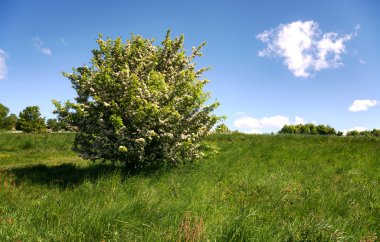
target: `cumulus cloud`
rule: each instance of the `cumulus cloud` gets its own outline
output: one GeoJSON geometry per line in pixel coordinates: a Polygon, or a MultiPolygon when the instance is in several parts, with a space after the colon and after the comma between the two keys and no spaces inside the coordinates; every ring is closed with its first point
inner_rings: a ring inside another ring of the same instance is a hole
{"type": "Polygon", "coordinates": [[[32,39],[33,44],[37,50],[41,51],[42,53],[50,56],[51,54],[52,56],[52,50],[49,48],[45,47],[43,42],[41,38],[40,37],[36,37],[32,39]]]}
{"type": "Polygon", "coordinates": [[[7,69],[6,60],[8,57],[7,53],[4,50],[0,49],[0,80],[4,80],[6,78],[7,74],[7,69]]]}
{"type": "Polygon", "coordinates": [[[281,129],[284,125],[294,124],[307,123],[306,122],[303,118],[296,116],[294,122],[291,122],[289,117],[284,116],[280,115],[275,116],[259,118],[258,118],[246,116],[242,117],[239,118],[234,121],[234,126],[241,129],[245,130],[246,133],[255,133],[257,134],[281,129]]]}
{"type": "Polygon", "coordinates": [[[295,118],[295,122],[296,126],[298,124],[305,124],[306,123],[304,119],[300,117],[296,116],[295,118]]]}
{"type": "MultiPolygon", "coordinates": [[[[248,116],[244,116],[236,119],[234,122],[234,126],[238,128],[244,130],[242,132],[259,134],[267,132],[271,132],[276,131],[280,129],[285,125],[296,124],[304,124],[308,122],[304,118],[297,116],[291,122],[290,118],[282,115],[274,115],[276,116],[257,118],[248,116]]],[[[312,121],[315,122],[317,121],[312,121]]]]}
{"type": "Polygon", "coordinates": [[[322,33],[317,22],[311,21],[297,21],[287,24],[280,24],[277,28],[263,31],[263,32],[257,35],[257,39],[268,45],[266,48],[258,52],[259,57],[279,57],[284,59],[284,63],[294,76],[307,78],[314,72],[324,69],[333,68],[343,65],[341,61],[341,56],[345,51],[345,43],[357,35],[360,26],[356,25],[354,33],[342,35],[336,32],[322,33]]]}
{"type": "Polygon", "coordinates": [[[368,110],[369,108],[377,105],[378,103],[378,101],[376,100],[372,100],[366,99],[368,100],[355,100],[352,104],[348,109],[351,112],[355,112],[368,110]]]}
{"type": "Polygon", "coordinates": [[[239,118],[234,121],[234,125],[239,128],[250,128],[248,129],[259,128],[261,126],[260,123],[261,122],[257,119],[252,117],[242,117],[240,118],[239,118]]]}
{"type": "Polygon", "coordinates": [[[261,127],[264,127],[282,128],[284,125],[289,124],[289,118],[284,116],[278,115],[277,116],[269,117],[265,117],[260,120],[261,127]]]}

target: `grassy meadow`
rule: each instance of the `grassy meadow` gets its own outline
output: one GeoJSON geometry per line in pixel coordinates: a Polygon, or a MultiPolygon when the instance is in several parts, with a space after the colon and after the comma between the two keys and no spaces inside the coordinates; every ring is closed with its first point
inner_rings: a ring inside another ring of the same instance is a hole
{"type": "Polygon", "coordinates": [[[343,137],[256,135],[233,134],[212,136],[207,139],[219,147],[220,151],[216,156],[198,162],[167,170],[145,171],[132,175],[120,167],[109,164],[95,164],[78,158],[70,149],[75,134],[66,133],[48,134],[18,134],[0,133],[0,241],[360,241],[374,241],[380,239],[380,139],[364,137],[343,137]]]}

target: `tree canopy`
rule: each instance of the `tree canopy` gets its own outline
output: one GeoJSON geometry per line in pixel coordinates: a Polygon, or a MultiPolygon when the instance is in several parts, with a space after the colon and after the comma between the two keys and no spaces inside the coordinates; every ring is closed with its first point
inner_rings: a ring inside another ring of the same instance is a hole
{"type": "Polygon", "coordinates": [[[14,114],[9,114],[9,108],[0,103],[0,130],[10,130],[15,128],[17,120],[17,116],[14,114]]]}
{"type": "Polygon", "coordinates": [[[40,111],[38,106],[29,106],[24,109],[24,110],[20,112],[18,122],[17,120],[16,129],[24,132],[32,133],[45,131],[46,127],[45,126],[45,119],[41,117],[40,111]]]}

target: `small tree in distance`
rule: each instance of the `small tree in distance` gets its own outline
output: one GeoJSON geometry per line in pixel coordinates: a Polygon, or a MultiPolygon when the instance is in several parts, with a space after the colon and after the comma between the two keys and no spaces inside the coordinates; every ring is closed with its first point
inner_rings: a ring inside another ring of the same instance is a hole
{"type": "Polygon", "coordinates": [[[219,133],[220,135],[220,133],[224,134],[231,133],[230,129],[224,124],[219,124],[215,129],[215,133],[219,133]]]}
{"type": "Polygon", "coordinates": [[[5,119],[9,112],[9,108],[8,108],[2,104],[0,102],[0,125],[1,125],[3,120],[5,119]]]}
{"type": "Polygon", "coordinates": [[[73,73],[63,73],[70,80],[77,93],[76,103],[67,102],[63,105],[57,101],[53,101],[56,107],[56,112],[60,117],[78,128],[73,148],[79,155],[86,159],[120,161],[132,167],[140,167],[150,164],[177,163],[189,161],[203,155],[201,149],[200,142],[220,118],[211,113],[219,104],[215,102],[205,106],[205,102],[210,98],[210,94],[204,92],[203,88],[209,80],[200,79],[202,74],[207,68],[196,69],[194,58],[201,55],[201,49],[204,44],[192,50],[191,54],[187,55],[183,47],[184,37],[170,38],[169,30],[161,46],[152,45],[155,42],[134,34],[124,45],[119,37],[115,40],[108,39],[104,40],[101,35],[97,40],[99,48],[92,51],[91,67],[84,66],[75,68],[73,73]]]}
{"type": "Polygon", "coordinates": [[[69,102],[71,101],[67,101],[62,105],[59,101],[55,100],[52,100],[53,105],[57,108],[53,111],[53,114],[57,114],[58,116],[57,122],[59,125],[60,130],[69,131],[76,131],[79,129],[75,126],[76,124],[75,119],[78,118],[76,114],[71,112],[69,112],[75,110],[76,106],[76,104],[69,102]]]}
{"type": "Polygon", "coordinates": [[[40,111],[38,106],[29,106],[19,113],[19,118],[16,125],[16,129],[24,132],[33,133],[38,132],[42,132],[46,130],[45,123],[45,119],[41,117],[40,111]]]}
{"type": "Polygon", "coordinates": [[[46,122],[46,128],[47,128],[55,132],[60,131],[61,129],[60,123],[56,120],[58,119],[48,119],[46,122]]]}

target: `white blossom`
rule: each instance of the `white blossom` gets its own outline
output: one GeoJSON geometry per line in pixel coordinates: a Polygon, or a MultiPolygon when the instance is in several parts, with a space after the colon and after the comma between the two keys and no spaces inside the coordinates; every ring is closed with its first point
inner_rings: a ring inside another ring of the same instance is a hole
{"type": "Polygon", "coordinates": [[[145,143],[145,139],[143,138],[139,138],[134,140],[136,141],[134,142],[139,143],[145,143]]]}

